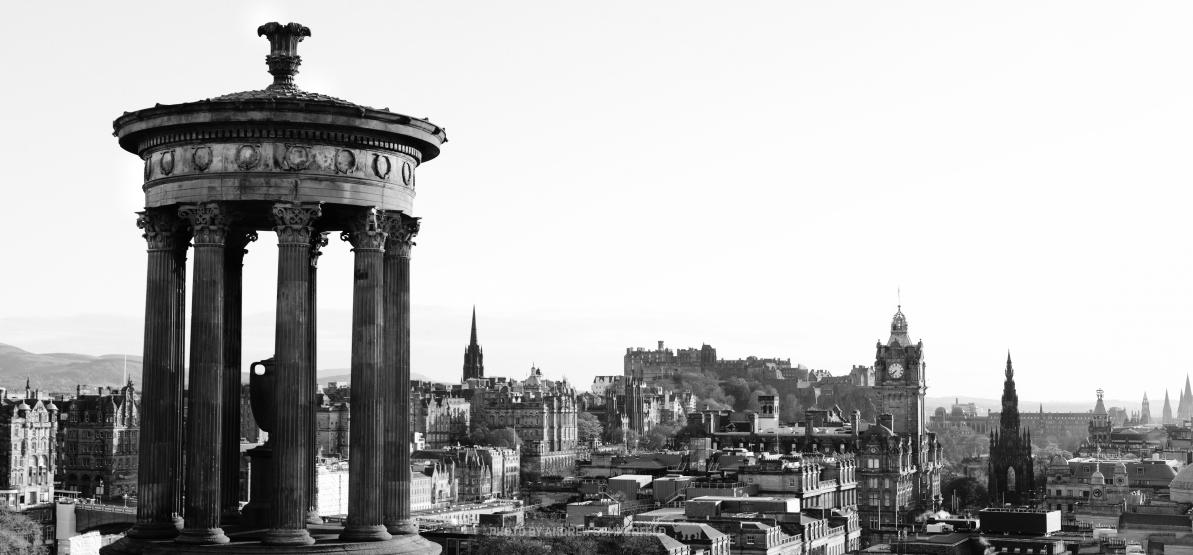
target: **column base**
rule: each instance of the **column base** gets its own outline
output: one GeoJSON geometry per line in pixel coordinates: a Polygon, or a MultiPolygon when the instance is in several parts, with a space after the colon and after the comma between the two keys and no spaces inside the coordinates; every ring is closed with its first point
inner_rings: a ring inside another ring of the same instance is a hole
{"type": "Polygon", "coordinates": [[[324,524],[324,519],[319,515],[317,509],[311,508],[308,512],[306,522],[311,525],[317,525],[324,524]]]}
{"type": "Polygon", "coordinates": [[[393,536],[417,534],[418,532],[418,527],[413,520],[408,519],[404,520],[401,520],[394,523],[387,523],[386,530],[393,536]]]}
{"type": "Polygon", "coordinates": [[[205,545],[216,544],[226,544],[230,541],[221,528],[184,528],[173,541],[183,544],[205,545]]]}
{"type": "Polygon", "coordinates": [[[139,524],[136,525],[128,531],[127,536],[135,539],[150,540],[155,540],[172,539],[178,536],[179,532],[179,528],[176,522],[172,521],[167,523],[163,522],[139,524]]]}
{"type": "Polygon", "coordinates": [[[317,543],[306,545],[275,546],[263,544],[261,540],[268,531],[264,530],[230,530],[231,543],[200,545],[183,544],[167,540],[140,540],[126,537],[101,549],[101,555],[137,555],[196,554],[229,555],[235,554],[282,555],[352,554],[357,555],[439,555],[442,549],[440,545],[418,535],[404,535],[381,541],[347,542],[337,537],[342,530],[338,525],[323,525],[310,530],[317,543]]]}
{"type": "Polygon", "coordinates": [[[339,537],[342,541],[361,542],[373,542],[390,540],[393,537],[387,531],[385,525],[348,525],[339,537]]]}
{"type": "Polygon", "coordinates": [[[260,540],[263,545],[276,546],[294,546],[311,545],[315,543],[315,539],[304,529],[292,530],[294,529],[269,529],[260,540]]]}

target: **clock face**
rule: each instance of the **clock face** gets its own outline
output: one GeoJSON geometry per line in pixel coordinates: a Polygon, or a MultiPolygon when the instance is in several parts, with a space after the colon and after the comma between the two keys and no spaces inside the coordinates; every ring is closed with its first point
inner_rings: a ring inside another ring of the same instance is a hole
{"type": "Polygon", "coordinates": [[[901,364],[897,362],[893,362],[888,367],[888,373],[890,377],[897,379],[903,377],[903,368],[901,364]]]}

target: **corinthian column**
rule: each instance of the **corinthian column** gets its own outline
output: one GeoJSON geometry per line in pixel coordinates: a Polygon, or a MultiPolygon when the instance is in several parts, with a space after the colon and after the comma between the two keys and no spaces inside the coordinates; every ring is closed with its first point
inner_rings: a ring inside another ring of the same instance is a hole
{"type": "Polygon", "coordinates": [[[128,533],[128,537],[140,539],[167,539],[175,537],[178,532],[174,519],[180,494],[178,486],[178,458],[181,452],[181,440],[177,432],[181,417],[182,400],[179,394],[184,377],[184,369],[176,352],[183,350],[179,331],[183,329],[184,313],[179,310],[179,291],[185,291],[185,262],[190,233],[173,212],[165,209],[149,209],[138,214],[137,224],[148,244],[142,387],[142,395],[154,402],[143,404],[141,426],[139,434],[139,453],[137,524],[128,533]]]}
{"type": "Polygon", "coordinates": [[[384,266],[383,255],[387,234],[383,229],[376,210],[369,209],[349,219],[348,229],[340,236],[352,244],[354,253],[354,281],[352,323],[351,394],[352,420],[350,429],[349,510],[345,529],[340,538],[347,541],[378,541],[392,538],[385,528],[381,496],[383,467],[382,422],[383,413],[381,388],[382,360],[382,343],[384,339],[383,300],[384,266]]]}
{"type": "Polygon", "coordinates": [[[226,522],[235,522],[239,519],[240,415],[242,355],[242,280],[244,255],[248,253],[245,246],[258,238],[254,230],[236,229],[228,235],[224,264],[224,369],[222,375],[223,400],[221,422],[222,430],[221,467],[221,519],[226,522]]]}
{"type": "Polygon", "coordinates": [[[385,328],[383,381],[380,389],[383,393],[385,462],[384,477],[384,508],[387,531],[392,534],[417,534],[417,528],[410,517],[410,356],[410,288],[409,277],[411,248],[414,244],[413,240],[419,229],[419,220],[396,211],[386,215],[386,228],[389,233],[384,256],[384,312],[385,328]]]}
{"type": "Polygon", "coordinates": [[[222,398],[221,375],[224,371],[223,317],[224,313],[224,253],[228,226],[226,210],[216,203],[180,207],[179,215],[189,222],[194,236],[195,266],[193,273],[192,312],[186,428],[187,432],[186,471],[185,526],[175,541],[196,544],[228,543],[228,539],[220,527],[220,486],[221,482],[220,453],[222,430],[220,423],[222,398]]]}
{"type": "Polygon", "coordinates": [[[273,443],[274,487],[268,531],[262,542],[272,545],[307,545],[315,542],[306,529],[307,509],[311,501],[307,496],[312,462],[307,448],[313,438],[310,424],[314,393],[314,370],[310,346],[311,290],[311,274],[313,221],[321,215],[321,207],[317,204],[276,203],[273,208],[279,247],[275,347],[275,390],[273,443]]]}
{"type": "MultiPolygon", "coordinates": [[[[318,388],[317,379],[317,276],[317,262],[322,253],[322,248],[328,245],[328,232],[317,232],[311,237],[311,256],[309,286],[309,296],[310,316],[308,324],[308,344],[312,371],[309,376],[311,396],[313,397],[318,388]]],[[[308,501],[307,524],[324,524],[317,510],[317,469],[314,463],[318,454],[316,408],[312,397],[312,406],[308,413],[308,427],[307,438],[309,468],[306,493],[308,501]]]]}

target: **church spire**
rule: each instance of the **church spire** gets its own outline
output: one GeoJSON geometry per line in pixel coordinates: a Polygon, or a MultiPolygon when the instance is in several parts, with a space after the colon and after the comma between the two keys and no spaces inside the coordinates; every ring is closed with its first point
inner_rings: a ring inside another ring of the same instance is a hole
{"type": "Polygon", "coordinates": [[[470,345],[477,345],[477,333],[476,312],[476,308],[474,304],[472,312],[471,327],[470,345]]]}
{"type": "Polygon", "coordinates": [[[1162,417],[1161,424],[1167,425],[1174,423],[1173,416],[1172,407],[1170,402],[1168,390],[1166,388],[1165,393],[1164,402],[1162,410],[1162,417]]]}
{"type": "Polygon", "coordinates": [[[1007,359],[1005,370],[1005,374],[1004,391],[1002,397],[1002,411],[1000,417],[1000,428],[1002,435],[1018,435],[1020,427],[1020,421],[1018,407],[1018,400],[1016,386],[1014,380],[1014,372],[1009,349],[1007,359]]]}
{"type": "Polygon", "coordinates": [[[484,377],[483,364],[483,351],[478,343],[477,325],[476,316],[476,309],[474,304],[472,316],[470,341],[465,351],[463,370],[463,379],[466,381],[470,379],[478,379],[484,377]]]}

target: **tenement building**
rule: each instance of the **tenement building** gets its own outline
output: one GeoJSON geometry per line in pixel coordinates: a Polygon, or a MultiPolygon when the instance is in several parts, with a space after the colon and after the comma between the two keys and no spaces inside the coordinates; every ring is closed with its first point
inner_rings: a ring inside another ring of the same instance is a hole
{"type": "Polygon", "coordinates": [[[998,430],[990,432],[990,452],[988,478],[988,491],[992,499],[1001,504],[1023,505],[1031,504],[1037,494],[1032,455],[1030,431],[1021,429],[1019,420],[1018,401],[1011,358],[1008,351],[1005,372],[1005,377],[1000,426],[998,430]]]}
{"type": "Polygon", "coordinates": [[[463,398],[437,393],[423,393],[419,391],[412,391],[411,408],[411,423],[414,428],[414,433],[421,434],[428,449],[439,449],[467,441],[469,435],[471,410],[470,403],[463,398]]]}
{"type": "Polygon", "coordinates": [[[519,453],[513,449],[489,447],[449,447],[451,448],[418,450],[411,455],[416,470],[432,468],[453,482],[453,496],[461,502],[482,501],[495,498],[512,498],[519,492],[519,453]]]}
{"type": "MultiPolygon", "coordinates": [[[[118,144],[143,164],[144,209],[137,221],[147,245],[147,257],[142,398],[137,487],[137,522],[124,539],[104,548],[104,553],[288,553],[330,549],[378,554],[440,551],[420,536],[410,514],[409,406],[411,253],[420,224],[413,211],[417,168],[438,156],[446,132],[428,121],[299,89],[294,81],[301,61],[296,49],[312,32],[302,24],[270,22],[256,30],[270,42],[266,63],[274,82],[262,89],[212,96],[181,104],[161,104],[120,115],[113,124],[118,144]],[[318,258],[333,233],[352,248],[351,403],[346,521],[312,535],[307,528],[315,505],[315,362],[318,258]],[[273,356],[250,373],[250,397],[254,417],[270,439],[253,453],[250,502],[258,510],[244,515],[239,504],[240,413],[243,264],[253,255],[248,248],[261,232],[277,235],[277,296],[273,356]]],[[[190,75],[223,66],[218,60],[192,66],[190,75]]]]}
{"type": "Polygon", "coordinates": [[[576,397],[575,389],[565,380],[555,381],[543,378],[542,369],[532,367],[526,380],[492,380],[484,390],[472,392],[472,404],[481,403],[479,410],[484,412],[483,418],[490,429],[513,428],[521,441],[523,479],[533,482],[543,476],[570,476],[574,474],[578,443],[576,397]]]}
{"type": "Polygon", "coordinates": [[[326,395],[320,395],[317,399],[318,403],[315,408],[316,440],[317,447],[324,457],[333,457],[346,458],[350,451],[350,443],[351,413],[349,403],[345,401],[337,401],[326,395]]]}
{"type": "Polygon", "coordinates": [[[29,506],[52,501],[55,493],[56,441],[59,416],[58,408],[51,401],[42,401],[30,394],[27,386],[25,398],[0,399],[0,431],[4,432],[8,440],[0,443],[0,508],[11,510],[22,510],[29,506]]]}
{"type": "Polygon", "coordinates": [[[100,387],[93,393],[78,390],[74,399],[60,401],[59,441],[57,478],[64,490],[77,491],[81,497],[117,500],[137,494],[139,432],[141,425],[141,399],[131,381],[118,390],[100,387]]]}

